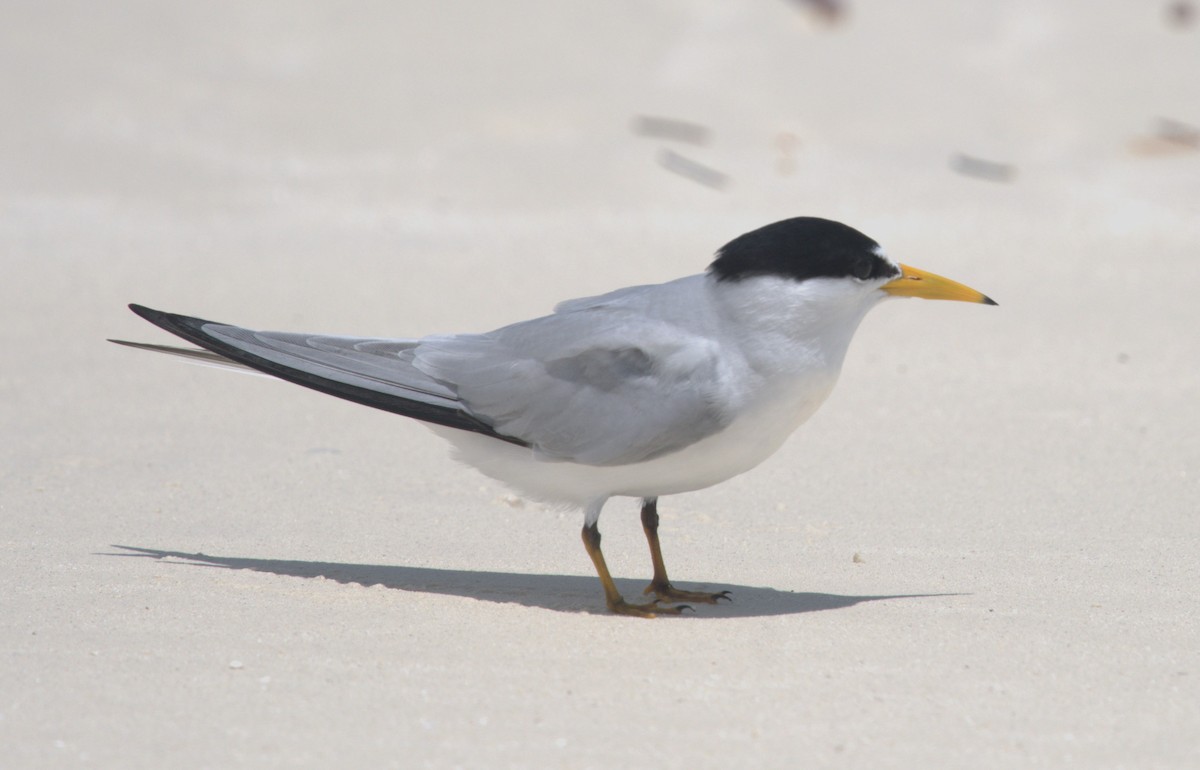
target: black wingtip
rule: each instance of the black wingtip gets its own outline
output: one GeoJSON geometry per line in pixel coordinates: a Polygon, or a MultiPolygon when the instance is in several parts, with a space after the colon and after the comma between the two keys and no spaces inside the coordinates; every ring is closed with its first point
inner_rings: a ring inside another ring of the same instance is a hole
{"type": "Polygon", "coordinates": [[[205,319],[165,312],[134,303],[130,303],[128,307],[134,313],[145,320],[165,330],[190,341],[200,346],[212,350],[211,346],[205,343],[206,336],[201,333],[202,327],[213,322],[205,319]]]}
{"type": "Polygon", "coordinates": [[[165,315],[163,312],[135,303],[129,303],[128,308],[138,316],[150,321],[154,318],[159,318],[165,315]]]}
{"type": "Polygon", "coordinates": [[[189,317],[158,310],[142,305],[135,303],[129,303],[128,308],[138,316],[157,325],[162,326],[164,322],[170,322],[173,320],[191,318],[189,317]]]}
{"type": "MultiPolygon", "coordinates": [[[[205,327],[210,325],[227,326],[209,320],[155,310],[132,302],[128,308],[145,320],[220,357],[241,365],[314,390],[368,406],[440,425],[475,432],[523,447],[530,445],[520,439],[498,433],[489,425],[463,409],[431,406],[422,402],[391,395],[308,372],[257,355],[252,351],[231,344],[214,336],[205,327]]],[[[132,347],[154,347],[133,343],[132,347]]]]}

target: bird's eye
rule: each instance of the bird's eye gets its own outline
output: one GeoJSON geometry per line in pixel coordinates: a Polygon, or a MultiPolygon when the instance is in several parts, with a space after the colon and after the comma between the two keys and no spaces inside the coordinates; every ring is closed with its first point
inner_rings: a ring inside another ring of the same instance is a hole
{"type": "Polygon", "coordinates": [[[861,257],[855,261],[853,268],[853,274],[859,280],[867,280],[872,276],[874,265],[873,260],[867,257],[861,257]]]}

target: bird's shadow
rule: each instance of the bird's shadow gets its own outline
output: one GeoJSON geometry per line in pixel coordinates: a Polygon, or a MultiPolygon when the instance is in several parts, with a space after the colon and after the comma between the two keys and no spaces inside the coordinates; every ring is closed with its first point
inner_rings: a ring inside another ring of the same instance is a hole
{"type": "MultiPolygon", "coordinates": [[[[434,568],[216,556],[120,545],[112,545],[123,552],[97,555],[145,558],[168,561],[173,564],[254,571],[296,577],[334,580],[340,583],[464,597],[485,601],[516,604],[570,613],[600,613],[605,611],[599,583],[595,576],[582,576],[440,569],[434,568]]],[[[765,587],[732,585],[719,587],[730,592],[734,600],[713,606],[696,604],[697,616],[727,618],[785,615],[851,607],[863,602],[893,599],[938,597],[960,595],[950,593],[878,595],[859,596],[783,591],[765,587]]],[[[614,581],[626,599],[640,600],[645,583],[630,579],[618,579],[614,581]]],[[[715,590],[711,587],[677,584],[680,588],[715,590]]]]}

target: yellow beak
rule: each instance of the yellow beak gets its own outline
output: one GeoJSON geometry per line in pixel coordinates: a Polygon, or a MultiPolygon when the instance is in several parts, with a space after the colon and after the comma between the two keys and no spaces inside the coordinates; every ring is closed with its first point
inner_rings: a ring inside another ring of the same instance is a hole
{"type": "Polygon", "coordinates": [[[919,297],[927,299],[964,301],[992,305],[998,304],[985,295],[962,284],[934,274],[901,264],[902,275],[881,287],[883,291],[895,296],[910,297],[919,297]]]}

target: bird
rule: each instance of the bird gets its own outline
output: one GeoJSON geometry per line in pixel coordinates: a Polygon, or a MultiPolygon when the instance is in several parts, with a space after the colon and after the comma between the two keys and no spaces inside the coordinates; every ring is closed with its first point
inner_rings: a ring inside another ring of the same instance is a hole
{"type": "Polygon", "coordinates": [[[550,314],[487,332],[404,338],[359,337],[255,330],[130,304],[132,312],[199,348],[110,340],[118,344],[187,357],[203,363],[254,370],[324,393],[421,421],[452,445],[454,457],[530,498],[583,512],[582,542],[602,585],[606,608],[614,614],[648,618],[671,615],[732,598],[728,591],[706,592],[677,589],[667,574],[658,533],[658,498],[703,489],[748,471],[772,455],[819,407],[835,386],[852,338],[867,312],[885,299],[914,297],[994,305],[994,300],[962,284],[893,260],[876,241],[844,223],[803,215],[772,223],[741,235],[721,247],[703,273],[559,303],[550,314]],[[626,600],[616,587],[602,552],[598,522],[605,503],[612,497],[638,498],[653,570],[646,601],[626,600]]]}

